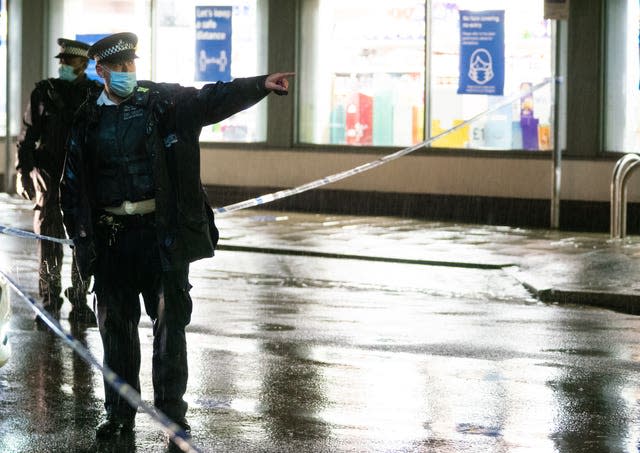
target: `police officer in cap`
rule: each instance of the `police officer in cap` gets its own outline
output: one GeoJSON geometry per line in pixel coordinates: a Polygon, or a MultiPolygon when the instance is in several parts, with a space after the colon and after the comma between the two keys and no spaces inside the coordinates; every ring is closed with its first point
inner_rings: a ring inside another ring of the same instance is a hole
{"type": "MultiPolygon", "coordinates": [[[[34,231],[39,234],[59,238],[65,237],[59,202],[59,185],[65,158],[65,146],[74,113],[91,91],[99,93],[103,85],[88,79],[85,73],[88,62],[88,44],[78,41],[61,38],[57,40],[61,51],[54,57],[59,59],[59,77],[46,79],[37,83],[31,94],[29,103],[24,114],[23,128],[17,142],[17,190],[20,195],[35,202],[34,231]]],[[[61,270],[63,255],[62,244],[43,240],[39,244],[39,294],[47,311],[57,318],[62,304],[61,270]]],[[[64,291],[72,306],[68,320],[95,325],[95,315],[87,305],[87,282],[80,280],[75,263],[72,267],[72,285],[64,291]]]]}
{"type": "MultiPolygon", "coordinates": [[[[213,255],[218,236],[211,209],[200,180],[199,135],[202,127],[221,121],[255,104],[272,92],[286,94],[292,73],[278,73],[209,84],[200,89],[178,85],[136,80],[136,34],[118,32],[95,43],[89,50],[89,56],[97,61],[96,71],[105,81],[104,91],[83,104],[72,130],[61,190],[65,226],[74,243],[74,250],[83,276],[93,274],[96,312],[104,350],[104,363],[139,392],[140,351],[138,325],[141,314],[139,295],[143,296],[145,310],[153,323],[152,374],[155,406],[176,422],[182,429],[183,437],[191,433],[186,417],[187,404],[184,400],[188,377],[185,329],[191,318],[192,302],[189,292],[189,263],[213,255]]],[[[134,427],[136,411],[105,381],[106,420],[97,427],[97,438],[103,438],[131,432],[134,427]]]]}

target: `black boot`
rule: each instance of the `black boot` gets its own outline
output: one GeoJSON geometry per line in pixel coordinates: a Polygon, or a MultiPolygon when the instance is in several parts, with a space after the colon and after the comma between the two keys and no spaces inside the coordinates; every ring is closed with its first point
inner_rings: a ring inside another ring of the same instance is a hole
{"type": "Polygon", "coordinates": [[[63,292],[72,305],[72,309],[69,314],[69,321],[73,323],[78,323],[90,326],[96,326],[96,318],[93,312],[86,304],[86,294],[79,294],[73,287],[69,287],[63,292]]]}
{"type": "Polygon", "coordinates": [[[189,439],[191,436],[191,428],[187,420],[183,417],[182,419],[176,422],[177,424],[181,429],[177,434],[186,439],[189,439]]]}
{"type": "MultiPolygon", "coordinates": [[[[191,438],[191,428],[185,417],[181,419],[174,422],[179,426],[180,430],[176,432],[179,437],[189,442],[191,438]]],[[[169,439],[169,443],[167,453],[180,452],[184,451],[179,446],[173,439],[169,439]]]]}
{"type": "Polygon", "coordinates": [[[123,418],[112,416],[107,416],[107,418],[96,427],[96,437],[102,439],[110,437],[121,436],[131,434],[135,425],[135,419],[123,418]]]}
{"type": "Polygon", "coordinates": [[[69,314],[69,321],[73,323],[80,323],[89,326],[93,326],[97,325],[96,320],[95,314],[88,306],[84,305],[78,305],[73,307],[69,314]]]}

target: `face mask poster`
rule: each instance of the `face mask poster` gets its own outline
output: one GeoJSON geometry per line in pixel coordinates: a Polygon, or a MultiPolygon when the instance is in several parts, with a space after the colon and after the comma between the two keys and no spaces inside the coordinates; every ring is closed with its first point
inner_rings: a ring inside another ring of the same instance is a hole
{"type": "Polygon", "coordinates": [[[459,14],[460,20],[460,69],[458,94],[469,94],[502,96],[504,87],[505,48],[504,39],[504,11],[474,11],[460,10],[459,14]]]}
{"type": "Polygon", "coordinates": [[[195,81],[220,81],[227,82],[231,80],[231,49],[232,27],[232,6],[196,6],[196,16],[195,20],[196,30],[195,81]]]}

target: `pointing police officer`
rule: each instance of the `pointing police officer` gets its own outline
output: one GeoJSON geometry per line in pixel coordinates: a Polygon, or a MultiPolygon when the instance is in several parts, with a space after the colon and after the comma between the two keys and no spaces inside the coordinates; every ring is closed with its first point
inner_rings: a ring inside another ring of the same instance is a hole
{"type": "MultiPolygon", "coordinates": [[[[89,50],[89,57],[96,59],[96,71],[105,81],[104,91],[83,105],[73,125],[61,190],[65,226],[74,243],[74,250],[83,277],[93,274],[97,317],[103,344],[105,365],[139,391],[140,352],[138,326],[141,313],[139,295],[143,297],[144,306],[153,323],[152,374],[155,406],[172,419],[189,435],[190,428],[186,418],[187,404],[184,400],[188,376],[185,328],[190,322],[192,306],[188,276],[190,262],[213,255],[218,236],[211,209],[200,180],[199,134],[203,126],[218,122],[257,103],[271,92],[286,94],[292,73],[280,73],[208,84],[201,89],[136,80],[136,34],[118,33],[99,40],[89,50]]],[[[105,382],[106,419],[97,428],[98,438],[130,433],[134,427],[136,410],[105,382]]]]}
{"type": "MultiPolygon", "coordinates": [[[[65,146],[74,113],[91,91],[101,92],[102,85],[88,79],[85,73],[88,61],[87,51],[90,45],[78,41],[61,38],[57,41],[61,50],[56,56],[59,60],[59,78],[51,78],[38,82],[31,94],[29,104],[24,115],[22,132],[18,139],[17,149],[18,192],[24,197],[35,202],[34,231],[39,234],[64,239],[64,230],[59,203],[59,182],[62,174],[65,156],[65,146]]],[[[57,318],[62,304],[61,272],[63,253],[62,244],[44,240],[39,242],[39,292],[44,308],[57,318]]],[[[95,324],[95,315],[87,305],[87,284],[79,278],[75,265],[72,265],[72,285],[64,291],[72,304],[69,320],[95,324]]]]}

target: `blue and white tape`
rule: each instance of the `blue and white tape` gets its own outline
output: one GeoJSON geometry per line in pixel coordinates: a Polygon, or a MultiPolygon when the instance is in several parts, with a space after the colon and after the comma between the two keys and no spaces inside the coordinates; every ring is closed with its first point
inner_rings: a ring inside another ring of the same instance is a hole
{"type": "Polygon", "coordinates": [[[69,346],[87,363],[94,366],[103,374],[105,382],[110,386],[133,407],[137,407],[150,416],[157,422],[172,440],[183,452],[198,453],[202,451],[194,446],[190,439],[185,438],[181,427],[175,423],[162,412],[153,406],[143,401],[140,394],[109,368],[98,361],[85,346],[72,335],[64,330],[58,321],[49,314],[46,309],[25,291],[4,271],[0,269],[0,274],[9,286],[21,299],[25,301],[50,329],[69,346]]]}
{"type": "Polygon", "coordinates": [[[31,239],[45,240],[62,244],[68,245],[72,245],[73,243],[71,240],[58,238],[37,234],[32,232],[10,227],[4,225],[0,225],[0,233],[17,237],[31,239]]]}

